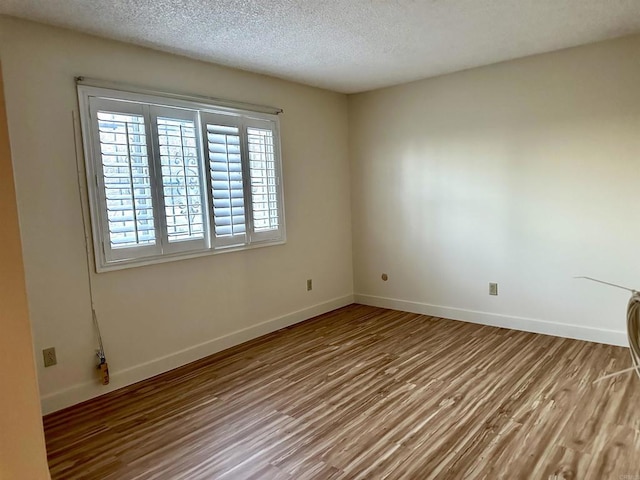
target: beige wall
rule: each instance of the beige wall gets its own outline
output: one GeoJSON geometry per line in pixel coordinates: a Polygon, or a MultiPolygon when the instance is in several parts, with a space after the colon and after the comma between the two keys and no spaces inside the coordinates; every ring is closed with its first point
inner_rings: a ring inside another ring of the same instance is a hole
{"type": "Polygon", "coordinates": [[[1,387],[0,402],[0,480],[49,479],[45,448],[28,310],[12,167],[6,117],[2,73],[0,68],[0,223],[0,306],[0,383],[1,387]]]}
{"type": "Polygon", "coordinates": [[[618,343],[623,343],[627,293],[571,278],[582,273],[640,289],[640,216],[640,35],[558,52],[522,59],[350,97],[350,147],[356,300],[481,322],[618,343]],[[488,282],[499,282],[499,296],[488,296],[488,282]],[[381,272],[389,273],[389,282],[381,282],[381,272]]]}
{"type": "Polygon", "coordinates": [[[640,202],[640,111],[640,37],[631,37],[509,62],[349,97],[266,77],[14,19],[0,18],[0,56],[4,64],[8,114],[22,232],[27,288],[36,351],[55,345],[60,365],[44,370],[38,361],[39,382],[45,410],[53,410],[171,368],[243,340],[350,302],[354,288],[360,301],[443,316],[613,343],[623,343],[626,293],[571,279],[574,274],[586,274],[640,288],[638,271],[640,227],[632,210],[640,202]],[[111,387],[98,387],[93,376],[95,339],[91,324],[81,210],[77,192],[72,113],[77,109],[73,77],[79,75],[140,85],[154,89],[211,96],[283,107],[281,122],[288,243],[278,246],[93,275],[96,304],[113,378],[111,387]],[[488,297],[487,282],[499,282],[499,297],[488,297]],[[305,292],[305,279],[314,279],[314,292],[305,292]],[[389,273],[389,282],[379,280],[382,272],[389,273]]]}
{"type": "Polygon", "coordinates": [[[4,65],[10,135],[13,151],[19,212],[22,227],[26,277],[36,351],[52,346],[57,348],[58,365],[47,369],[37,365],[44,410],[51,410],[163,371],[243,340],[353,301],[347,126],[347,101],[346,96],[249,73],[233,70],[159,52],[27,22],[0,18],[0,54],[4,65]],[[103,388],[94,380],[94,333],[92,329],[81,211],[77,188],[72,112],[77,110],[74,76],[78,75],[138,85],[157,90],[209,96],[282,107],[281,126],[287,241],[286,245],[198,258],[93,275],[96,306],[113,380],[111,387],[103,388]],[[307,278],[313,278],[314,291],[306,292],[307,278]]]}

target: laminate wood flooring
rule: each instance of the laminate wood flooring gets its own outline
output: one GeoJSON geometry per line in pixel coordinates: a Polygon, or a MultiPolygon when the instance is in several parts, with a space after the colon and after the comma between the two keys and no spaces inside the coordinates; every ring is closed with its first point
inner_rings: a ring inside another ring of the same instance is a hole
{"type": "Polygon", "coordinates": [[[162,375],[50,415],[44,418],[49,462],[53,479],[148,480],[253,479],[316,480],[333,479],[593,479],[640,480],[640,381],[634,373],[593,384],[599,376],[631,366],[628,349],[618,347],[496,328],[365,306],[352,305],[271,334],[162,375]]]}

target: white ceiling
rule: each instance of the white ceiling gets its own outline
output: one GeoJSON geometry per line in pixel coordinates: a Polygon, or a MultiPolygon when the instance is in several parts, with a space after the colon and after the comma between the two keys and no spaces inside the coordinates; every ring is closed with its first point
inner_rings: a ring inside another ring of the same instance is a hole
{"type": "Polygon", "coordinates": [[[253,71],[346,93],[359,92],[529,55],[640,32],[640,0],[319,0],[313,1],[273,0],[0,0],[0,13],[35,20],[247,70],[253,71]]]}

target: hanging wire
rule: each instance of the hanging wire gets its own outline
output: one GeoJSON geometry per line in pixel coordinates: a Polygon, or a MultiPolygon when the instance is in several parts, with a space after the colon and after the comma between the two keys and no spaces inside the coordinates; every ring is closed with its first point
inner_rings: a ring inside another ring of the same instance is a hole
{"type": "Polygon", "coordinates": [[[626,373],[633,371],[637,373],[640,379],[640,294],[637,290],[586,276],[576,276],[575,279],[584,279],[621,289],[631,292],[631,298],[629,299],[627,311],[627,333],[630,352],[633,365],[632,367],[603,376],[594,381],[594,383],[626,373]]]}
{"type": "Polygon", "coordinates": [[[585,279],[610,286],[628,291],[633,293],[637,293],[636,290],[627,287],[612,283],[593,278],[594,277],[584,276],[574,276],[574,278],[579,279],[585,279]]]}
{"type": "Polygon", "coordinates": [[[78,149],[77,123],[76,112],[72,111],[73,124],[74,144],[76,161],[77,183],[81,210],[85,250],[87,254],[86,271],[88,283],[91,310],[92,314],[92,319],[97,336],[99,348],[96,352],[100,364],[106,363],[106,358],[98,320],[95,308],[93,286],[90,263],[89,256],[89,244],[86,220],[86,213],[82,193],[82,187],[80,157],[78,149]]]}

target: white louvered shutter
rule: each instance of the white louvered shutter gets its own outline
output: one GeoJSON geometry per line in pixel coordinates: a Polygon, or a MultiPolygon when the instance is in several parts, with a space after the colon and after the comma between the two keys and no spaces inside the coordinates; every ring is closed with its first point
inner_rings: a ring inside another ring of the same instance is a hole
{"type": "Polygon", "coordinates": [[[245,189],[243,175],[241,125],[236,117],[206,113],[201,115],[204,143],[204,149],[207,155],[213,217],[212,229],[214,234],[214,243],[218,247],[243,245],[247,241],[246,232],[245,189]]]}
{"type": "Polygon", "coordinates": [[[248,163],[248,176],[250,180],[251,218],[251,227],[250,238],[251,242],[268,241],[283,239],[283,213],[280,158],[277,138],[277,126],[275,122],[266,120],[249,119],[245,122],[248,163]]]}
{"type": "Polygon", "coordinates": [[[157,152],[156,158],[159,163],[156,167],[160,173],[161,181],[160,209],[163,213],[160,218],[163,235],[163,250],[167,253],[171,253],[208,248],[208,242],[205,234],[206,220],[205,183],[202,177],[198,131],[197,111],[164,107],[151,107],[150,113],[154,136],[154,145],[157,152]]]}
{"type": "Polygon", "coordinates": [[[101,206],[102,237],[103,251],[106,261],[112,261],[156,255],[161,252],[160,242],[157,236],[157,221],[154,215],[153,182],[153,166],[149,159],[150,144],[148,122],[142,105],[104,99],[90,98],[90,112],[94,125],[94,172],[99,193],[97,201],[101,206]]]}
{"type": "Polygon", "coordinates": [[[281,175],[279,120],[276,114],[206,104],[186,98],[176,98],[90,85],[78,85],[78,92],[96,269],[100,272],[223,251],[285,243],[284,208],[281,175]]]}

